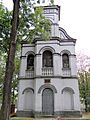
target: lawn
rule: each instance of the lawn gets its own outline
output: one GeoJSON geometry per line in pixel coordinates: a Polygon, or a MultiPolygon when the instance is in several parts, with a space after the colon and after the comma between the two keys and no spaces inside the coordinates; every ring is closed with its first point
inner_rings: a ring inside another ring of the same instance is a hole
{"type": "Polygon", "coordinates": [[[31,118],[26,118],[22,117],[24,118],[20,117],[14,117],[10,119],[13,120],[34,120],[31,118]]]}

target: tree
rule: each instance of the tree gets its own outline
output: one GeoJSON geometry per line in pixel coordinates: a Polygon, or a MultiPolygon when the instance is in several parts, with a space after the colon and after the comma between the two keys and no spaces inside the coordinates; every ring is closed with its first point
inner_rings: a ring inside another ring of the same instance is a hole
{"type": "Polygon", "coordinates": [[[78,72],[79,82],[80,95],[81,103],[84,103],[85,107],[85,108],[86,113],[89,109],[88,109],[90,106],[90,57],[89,57],[85,55],[79,54],[77,57],[78,72]]]}
{"type": "Polygon", "coordinates": [[[87,108],[90,107],[90,72],[86,72],[86,71],[82,73],[79,73],[79,84],[80,94],[81,102],[84,103],[85,107],[85,111],[88,112],[89,109],[87,108]]]}
{"type": "Polygon", "coordinates": [[[8,51],[9,43],[10,39],[9,41],[10,31],[10,27],[11,27],[10,23],[10,19],[11,15],[10,17],[11,12],[8,11],[2,4],[1,2],[0,5],[0,32],[1,30],[0,35],[0,104],[2,100],[2,94],[3,82],[5,70],[5,65],[7,53],[8,51]]]}
{"type": "Polygon", "coordinates": [[[50,33],[49,31],[51,27],[51,24],[49,20],[45,18],[45,16],[43,14],[43,7],[34,7],[34,4],[33,6],[29,0],[27,3],[27,0],[24,1],[26,2],[22,2],[21,5],[21,10],[20,15],[21,15],[19,27],[19,36],[21,40],[25,40],[26,42],[26,40],[30,42],[34,42],[33,41],[35,37],[40,37],[44,39],[45,39],[45,40],[50,38],[50,33]],[[33,12],[34,11],[36,12],[33,12]]]}
{"type": "Polygon", "coordinates": [[[16,47],[17,30],[18,26],[19,12],[19,2],[21,1],[17,0],[13,0],[14,5],[13,10],[12,26],[11,30],[10,39],[10,44],[8,53],[8,57],[6,65],[6,69],[4,81],[3,94],[3,98],[1,112],[1,120],[9,120],[10,118],[10,109],[11,93],[11,86],[13,74],[14,66],[14,62],[16,47]]]}
{"type": "Polygon", "coordinates": [[[2,94],[3,82],[5,70],[5,66],[6,56],[5,55],[1,55],[0,58],[0,104],[2,100],[2,94]]]}
{"type": "Polygon", "coordinates": [[[0,35],[0,55],[4,54],[2,53],[7,53],[9,47],[10,39],[9,40],[10,36],[11,22],[11,16],[12,12],[8,11],[2,4],[1,2],[0,7],[0,32],[1,30],[0,35]]]}
{"type": "MultiPolygon", "coordinates": [[[[2,108],[1,108],[1,120],[9,120],[9,117],[11,117],[9,116],[10,115],[10,102],[11,102],[11,87],[12,87],[12,78],[13,78],[13,72],[14,72],[14,60],[15,60],[15,52],[16,52],[16,42],[19,42],[17,40],[19,40],[19,38],[20,36],[18,37],[18,39],[17,39],[17,35],[19,34],[19,35],[23,36],[23,35],[21,31],[18,31],[18,25],[19,25],[19,8],[20,6],[19,6],[20,1],[19,0],[13,0],[13,3],[14,3],[14,8],[13,8],[13,17],[12,17],[12,22],[11,23],[13,24],[11,25],[12,27],[11,27],[11,34],[10,35],[9,47],[8,47],[9,48],[7,53],[8,54],[8,57],[7,57],[7,62],[6,62],[6,72],[5,71],[4,86],[3,86],[3,102],[2,102],[2,108]],[[19,33],[17,34],[17,33],[19,33]]],[[[30,21],[30,20],[24,19],[24,18],[27,18],[27,14],[26,14],[26,17],[25,17],[25,13],[22,21],[24,21],[25,20],[25,23],[27,24],[27,23],[30,23],[31,22],[32,23],[20,28],[25,28],[23,30],[28,30],[28,32],[29,34],[26,34],[24,37],[26,37],[26,38],[23,39],[28,40],[29,38],[27,37],[28,36],[30,37],[30,35],[35,36],[31,38],[34,38],[36,35],[40,37],[43,37],[44,35],[43,33],[45,33],[45,35],[48,33],[48,27],[46,27],[50,25],[50,22],[47,22],[48,20],[45,19],[45,17],[42,16],[42,13],[39,16],[37,16],[37,18],[34,17],[34,14],[31,15],[34,21],[36,19],[36,24],[34,23],[35,21],[32,22],[32,20],[30,21]],[[29,27],[30,28],[30,25],[32,24],[32,25],[34,25],[35,28],[34,29],[37,29],[34,32],[31,32],[32,34],[30,34],[29,30],[30,31],[29,27]],[[37,27],[37,24],[39,24],[40,27],[37,27]],[[38,21],[38,18],[40,18],[41,17],[41,19],[39,19],[39,21],[38,21]],[[39,21],[40,21],[40,24],[39,24],[39,21]],[[49,25],[47,25],[47,23],[49,24],[49,25]],[[46,22],[46,24],[44,22],[46,22]],[[34,35],[32,35],[34,33],[34,35]],[[28,38],[28,39],[26,39],[26,38],[28,38]],[[47,32],[46,31],[47,30],[47,32]],[[45,21],[46,20],[46,21],[45,21]],[[45,30],[46,29],[46,30],[45,30]],[[37,32],[36,31],[37,31],[37,32]]],[[[24,4],[24,9],[26,13],[28,13],[26,11],[28,11],[30,9],[27,6],[25,6],[25,4],[24,4]]],[[[37,13],[36,15],[38,14],[38,12],[40,12],[40,9],[36,9],[37,13]]],[[[25,25],[24,22],[23,23],[22,26],[23,26],[23,24],[25,25]]],[[[26,1],[26,4],[28,1],[26,1]]],[[[23,31],[26,32],[26,31],[23,31]]],[[[22,2],[23,3],[23,1],[22,2]]],[[[21,14],[21,15],[23,15],[21,14]]],[[[20,16],[22,18],[22,17],[20,16]]],[[[22,12],[21,13],[22,13],[22,12]]],[[[30,17],[30,16],[29,16],[30,17]]],[[[50,27],[49,27],[50,28],[50,27]]]]}

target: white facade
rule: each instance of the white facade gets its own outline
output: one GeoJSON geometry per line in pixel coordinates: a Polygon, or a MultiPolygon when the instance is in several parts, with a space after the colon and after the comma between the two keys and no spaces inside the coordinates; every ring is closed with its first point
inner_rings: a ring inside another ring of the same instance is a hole
{"type": "Polygon", "coordinates": [[[70,37],[63,28],[59,27],[58,23],[60,19],[60,7],[58,6],[48,6],[44,8],[44,15],[52,21],[51,33],[52,37],[51,39],[47,41],[43,41],[43,40],[39,38],[35,39],[34,43],[32,44],[28,44],[24,42],[22,44],[21,58],[21,62],[19,80],[19,89],[17,115],[20,116],[41,116],[45,115],[45,116],[49,115],[53,115],[55,116],[59,115],[66,116],[64,115],[70,116],[74,115],[76,116],[80,116],[80,108],[79,91],[78,87],[77,70],[76,63],[75,46],[76,40],[70,37]]]}

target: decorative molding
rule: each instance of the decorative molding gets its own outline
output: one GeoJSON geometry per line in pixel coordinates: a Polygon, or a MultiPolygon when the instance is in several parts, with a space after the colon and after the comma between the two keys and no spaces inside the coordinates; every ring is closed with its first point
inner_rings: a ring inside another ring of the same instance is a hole
{"type": "Polygon", "coordinates": [[[58,55],[61,56],[60,53],[53,53],[53,55],[57,55],[56,56],[58,55]]]}
{"type": "Polygon", "coordinates": [[[69,55],[71,55],[71,52],[70,51],[65,49],[66,50],[62,50],[60,53],[60,55],[63,55],[65,53],[69,55]]]}
{"type": "MultiPolygon", "coordinates": [[[[60,46],[63,46],[59,44],[61,43],[59,43],[60,41],[59,42],[49,43],[36,43],[36,45],[43,45],[41,44],[45,45],[49,45],[56,44],[60,46]]],[[[55,41],[55,40],[54,39],[54,41],[55,41]]]]}
{"type": "Polygon", "coordinates": [[[34,80],[36,78],[47,78],[45,79],[50,78],[59,78],[63,80],[64,79],[78,79],[78,77],[76,76],[65,76],[67,77],[56,75],[58,76],[52,76],[54,75],[50,76],[36,76],[31,78],[27,78],[23,76],[21,76],[20,75],[19,80],[32,80],[33,79],[34,80]]]}
{"type": "Polygon", "coordinates": [[[73,93],[74,94],[75,94],[74,90],[70,87],[64,87],[61,92],[62,95],[64,91],[69,91],[73,93]]]}
{"type": "Polygon", "coordinates": [[[23,58],[26,58],[26,56],[20,56],[21,60],[23,58]]]}
{"type": "Polygon", "coordinates": [[[45,51],[48,50],[52,52],[53,53],[55,53],[55,49],[53,47],[49,46],[45,46],[43,47],[39,50],[39,54],[41,54],[45,51]]]}
{"type": "MultiPolygon", "coordinates": [[[[60,46],[76,46],[73,44],[60,44],[60,46]]],[[[63,42],[63,41],[62,40],[62,42],[63,42]]],[[[69,42],[69,41],[68,40],[68,42],[69,42]]]]}
{"type": "Polygon", "coordinates": [[[61,76],[61,79],[77,79],[78,81],[78,77],[76,76],[69,76],[63,77],[65,76],[61,76]]]}
{"type": "Polygon", "coordinates": [[[35,56],[41,56],[41,54],[35,54],[35,56]]]}
{"type": "MultiPolygon", "coordinates": [[[[68,39],[69,41],[71,41],[75,43],[76,42],[76,39],[73,38],[69,36],[66,31],[63,28],[59,27],[59,29],[62,33],[66,37],[64,38],[65,40],[64,41],[66,41],[68,39]],[[65,39],[66,38],[66,39],[65,39]]],[[[63,38],[62,39],[63,39],[63,38]]]]}
{"type": "Polygon", "coordinates": [[[56,86],[54,86],[50,84],[45,84],[43,85],[39,88],[38,93],[42,93],[40,92],[42,91],[46,88],[48,88],[52,89],[54,93],[57,93],[57,91],[55,87],[56,86]]]}
{"type": "Polygon", "coordinates": [[[31,54],[35,56],[35,53],[32,51],[27,51],[29,52],[25,53],[25,56],[29,56],[27,55],[31,54]]]}
{"type": "Polygon", "coordinates": [[[28,90],[33,92],[34,94],[34,89],[29,87],[28,87],[24,89],[22,93],[23,95],[24,93],[24,92],[28,90]]]}
{"type": "MultiPolygon", "coordinates": [[[[62,38],[58,37],[54,36],[56,37],[51,37],[50,40],[47,40],[49,41],[55,40],[54,41],[56,40],[60,42],[62,40],[60,39],[62,38]]],[[[41,41],[45,41],[45,40],[39,37],[37,39],[37,36],[34,40],[34,42],[41,41]]],[[[43,43],[35,43],[35,45],[40,44],[45,44],[43,43]]],[[[47,43],[47,42],[46,40],[46,45],[47,43]]],[[[51,44],[50,42],[49,44],[51,44]]]]}
{"type": "Polygon", "coordinates": [[[21,76],[17,79],[20,81],[21,80],[32,80],[33,81],[35,77],[29,78],[24,77],[26,76],[21,76]]]}

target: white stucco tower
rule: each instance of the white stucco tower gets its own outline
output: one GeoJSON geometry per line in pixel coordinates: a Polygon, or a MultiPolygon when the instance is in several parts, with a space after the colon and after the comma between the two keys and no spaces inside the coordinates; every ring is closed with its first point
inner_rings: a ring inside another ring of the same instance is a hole
{"type": "Polygon", "coordinates": [[[17,115],[20,116],[56,116],[60,115],[65,116],[80,116],[80,107],[79,92],[77,75],[76,58],[75,51],[75,47],[76,39],[71,38],[63,28],[59,27],[58,23],[60,19],[60,7],[56,5],[54,6],[45,6],[44,9],[44,14],[52,23],[51,30],[51,34],[52,38],[50,40],[46,41],[45,41],[40,38],[36,38],[32,44],[29,44],[25,42],[22,42],[21,53],[21,63],[20,68],[19,83],[18,98],[17,115]]]}

